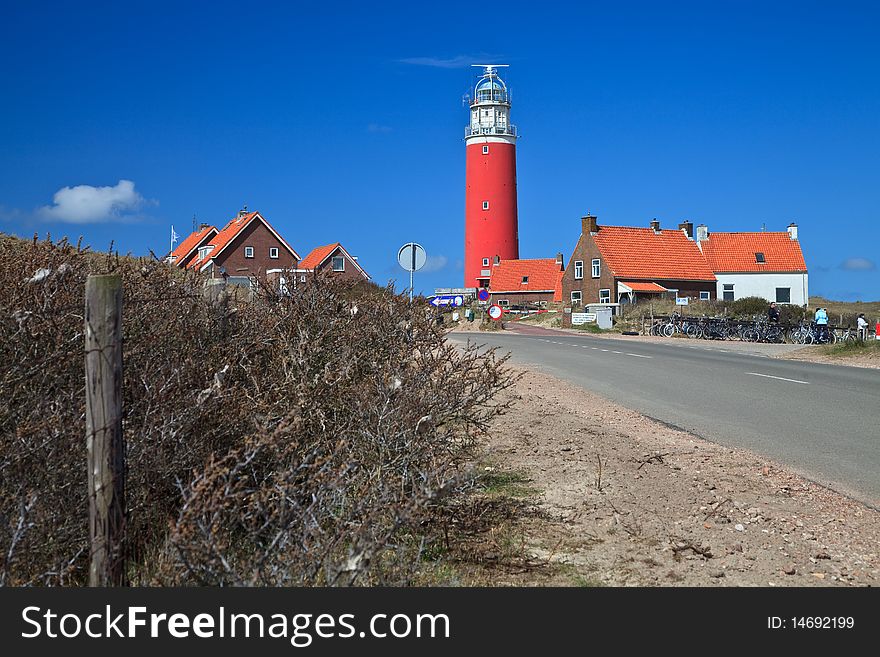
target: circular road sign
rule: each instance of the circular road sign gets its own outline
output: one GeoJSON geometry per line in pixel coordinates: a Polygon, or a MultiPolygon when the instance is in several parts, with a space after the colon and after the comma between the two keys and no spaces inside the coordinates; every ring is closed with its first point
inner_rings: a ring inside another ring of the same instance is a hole
{"type": "Polygon", "coordinates": [[[454,297],[453,301],[453,305],[459,307],[463,305],[463,301],[464,301],[462,296],[459,295],[454,297]]]}
{"type": "Polygon", "coordinates": [[[419,270],[426,264],[426,253],[424,248],[416,243],[412,242],[404,245],[399,249],[398,256],[398,261],[401,267],[407,271],[412,272],[419,270]]]}
{"type": "Polygon", "coordinates": [[[503,314],[502,308],[498,304],[494,304],[489,307],[488,311],[489,317],[493,320],[500,320],[503,314]]]}
{"type": "Polygon", "coordinates": [[[490,295],[488,289],[484,288],[481,288],[478,292],[478,299],[481,301],[488,301],[490,295]]]}

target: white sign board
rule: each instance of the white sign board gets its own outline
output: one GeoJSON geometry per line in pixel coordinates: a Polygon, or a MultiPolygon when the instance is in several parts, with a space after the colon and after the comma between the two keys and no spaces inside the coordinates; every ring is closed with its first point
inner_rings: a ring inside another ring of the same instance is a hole
{"type": "Polygon", "coordinates": [[[407,243],[400,248],[398,254],[398,261],[401,267],[407,271],[412,272],[417,271],[425,265],[426,261],[426,253],[424,248],[420,245],[416,243],[407,243]]]}
{"type": "Polygon", "coordinates": [[[571,315],[572,321],[572,325],[582,325],[582,324],[595,322],[597,317],[596,313],[576,313],[572,312],[571,315]]]}
{"type": "Polygon", "coordinates": [[[686,306],[689,305],[689,297],[677,297],[676,300],[676,305],[686,306]]]}
{"type": "Polygon", "coordinates": [[[490,318],[494,320],[500,320],[503,314],[503,309],[499,306],[494,304],[489,307],[488,312],[490,318]]]}

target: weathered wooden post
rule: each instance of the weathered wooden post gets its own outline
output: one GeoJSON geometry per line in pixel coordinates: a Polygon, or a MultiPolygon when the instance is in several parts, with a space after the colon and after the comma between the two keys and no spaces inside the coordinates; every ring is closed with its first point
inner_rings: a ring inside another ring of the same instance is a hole
{"type": "Polygon", "coordinates": [[[122,283],[119,275],[88,276],[85,291],[85,329],[86,437],[88,468],[90,550],[89,586],[122,586],[126,584],[125,541],[125,447],[122,430],[122,283]]]}

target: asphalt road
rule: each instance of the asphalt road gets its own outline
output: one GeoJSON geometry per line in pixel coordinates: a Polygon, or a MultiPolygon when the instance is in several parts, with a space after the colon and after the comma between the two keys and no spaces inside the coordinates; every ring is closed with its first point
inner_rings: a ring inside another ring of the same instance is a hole
{"type": "Polygon", "coordinates": [[[449,334],[450,339],[461,342],[470,340],[510,352],[512,363],[524,364],[600,394],[624,406],[717,443],[728,446],[745,448],[788,466],[811,479],[880,508],[880,370],[774,359],[763,356],[721,350],[712,343],[684,340],[674,345],[534,330],[527,334],[508,331],[501,333],[449,334]]]}

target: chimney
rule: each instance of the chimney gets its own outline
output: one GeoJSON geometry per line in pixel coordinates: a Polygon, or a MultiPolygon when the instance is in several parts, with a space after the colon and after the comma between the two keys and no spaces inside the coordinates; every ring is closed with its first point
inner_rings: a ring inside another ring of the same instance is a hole
{"type": "Polygon", "coordinates": [[[694,235],[693,228],[694,228],[693,223],[689,221],[686,221],[679,224],[678,228],[683,231],[688,238],[692,240],[694,235]]]}
{"type": "Polygon", "coordinates": [[[208,223],[203,222],[199,224],[199,231],[203,230],[210,227],[210,224],[208,223]]]}
{"type": "Polygon", "coordinates": [[[696,229],[696,241],[700,242],[708,240],[709,234],[708,227],[703,224],[699,224],[696,229]]]}
{"type": "Polygon", "coordinates": [[[597,217],[588,213],[586,216],[582,217],[582,230],[583,234],[594,233],[598,232],[597,217]]]}
{"type": "Polygon", "coordinates": [[[493,265],[496,266],[500,264],[500,257],[499,255],[495,255],[493,259],[493,265]]]}
{"type": "Polygon", "coordinates": [[[792,223],[788,226],[787,231],[791,240],[798,240],[798,227],[796,223],[792,223]]]}
{"type": "Polygon", "coordinates": [[[558,265],[561,270],[564,269],[564,261],[563,254],[560,252],[556,254],[556,264],[558,265]]]}
{"type": "Polygon", "coordinates": [[[244,205],[242,211],[241,209],[238,213],[238,217],[240,218],[246,216],[248,213],[247,207],[248,206],[244,205]]]}
{"type": "Polygon", "coordinates": [[[650,227],[655,233],[659,233],[661,232],[660,227],[660,222],[655,217],[650,223],[650,227]]]}

